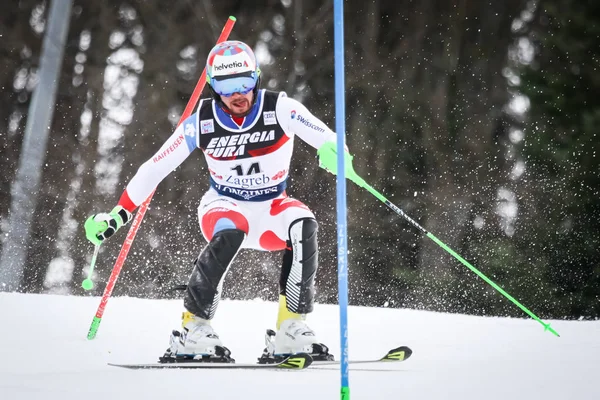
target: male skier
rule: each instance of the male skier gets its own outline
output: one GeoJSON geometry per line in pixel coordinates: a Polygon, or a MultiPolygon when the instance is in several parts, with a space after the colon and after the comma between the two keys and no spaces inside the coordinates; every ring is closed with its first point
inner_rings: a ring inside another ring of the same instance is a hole
{"type": "MultiPolygon", "coordinates": [[[[158,152],[142,165],[126,187],[117,205],[110,213],[92,215],[85,222],[86,237],[95,245],[99,245],[132,219],[132,213],[153,191],[162,180],[175,169],[197,148],[203,151],[209,171],[210,188],[203,196],[198,209],[200,228],[208,244],[196,259],[184,296],[183,331],[173,331],[170,348],[165,357],[199,359],[209,357],[227,359],[229,354],[211,325],[221,294],[224,277],[241,247],[267,251],[284,250],[280,282],[279,309],[276,334],[267,346],[263,358],[275,359],[303,351],[319,358],[328,357],[327,347],[319,343],[314,333],[305,322],[305,315],[313,311],[314,295],[314,280],[318,266],[317,221],[308,207],[300,201],[287,196],[285,189],[293,150],[294,134],[319,151],[321,165],[335,173],[336,134],[312,114],[299,102],[286,96],[285,92],[274,92],[260,89],[260,69],[250,46],[238,41],[226,41],[215,46],[208,55],[206,67],[208,85],[213,99],[202,99],[196,112],[180,124],[158,152]]],[[[347,165],[351,160],[349,154],[345,153],[347,165]]]]}

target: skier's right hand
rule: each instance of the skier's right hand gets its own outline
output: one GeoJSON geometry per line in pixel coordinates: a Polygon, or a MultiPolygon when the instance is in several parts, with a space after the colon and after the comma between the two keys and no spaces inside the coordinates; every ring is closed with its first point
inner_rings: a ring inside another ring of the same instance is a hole
{"type": "Polygon", "coordinates": [[[99,245],[106,239],[113,235],[118,230],[132,219],[132,214],[127,210],[120,206],[116,206],[110,213],[101,213],[90,216],[86,221],[84,225],[87,239],[91,241],[95,245],[99,245]]]}

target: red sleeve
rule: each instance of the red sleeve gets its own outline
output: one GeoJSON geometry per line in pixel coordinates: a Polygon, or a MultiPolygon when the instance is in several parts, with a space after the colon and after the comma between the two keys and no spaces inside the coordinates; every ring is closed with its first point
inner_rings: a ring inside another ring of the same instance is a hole
{"type": "Polygon", "coordinates": [[[124,191],[119,200],[118,205],[121,206],[125,209],[132,213],[134,212],[134,211],[137,207],[132,201],[129,196],[127,190],[124,190],[124,191]]]}

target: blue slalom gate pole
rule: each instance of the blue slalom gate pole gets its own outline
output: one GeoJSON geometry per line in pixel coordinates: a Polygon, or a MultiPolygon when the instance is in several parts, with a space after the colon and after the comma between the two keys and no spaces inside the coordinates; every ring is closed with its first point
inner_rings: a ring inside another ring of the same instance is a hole
{"type": "Polygon", "coordinates": [[[347,253],[347,227],[345,159],[344,155],[345,143],[345,96],[344,63],[344,40],[343,17],[343,0],[334,0],[334,45],[335,79],[335,114],[337,138],[337,183],[336,188],[338,260],[338,294],[340,318],[340,344],[341,400],[350,400],[349,383],[348,338],[348,320],[347,316],[348,302],[348,276],[347,253]]]}

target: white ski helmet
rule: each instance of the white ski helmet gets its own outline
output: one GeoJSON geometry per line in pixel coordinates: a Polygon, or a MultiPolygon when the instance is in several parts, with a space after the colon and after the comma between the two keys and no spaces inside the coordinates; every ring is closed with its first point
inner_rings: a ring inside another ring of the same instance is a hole
{"type": "Polygon", "coordinates": [[[256,99],[260,81],[260,69],[253,51],[247,44],[239,41],[225,41],[216,45],[209,53],[206,66],[206,78],[212,94],[216,101],[221,103],[221,96],[230,96],[236,93],[245,94],[254,90],[254,102],[256,99]]]}

